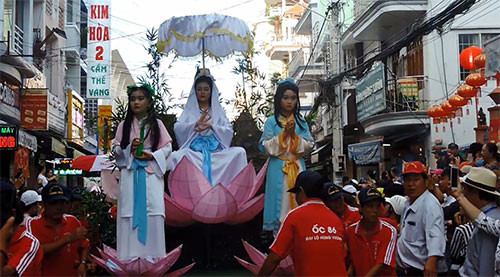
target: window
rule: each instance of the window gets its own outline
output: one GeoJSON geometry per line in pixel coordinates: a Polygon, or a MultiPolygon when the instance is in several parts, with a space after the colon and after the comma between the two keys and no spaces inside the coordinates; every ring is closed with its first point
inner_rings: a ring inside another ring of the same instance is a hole
{"type": "MultiPolygon", "coordinates": [[[[459,53],[464,49],[471,46],[478,46],[482,48],[484,43],[485,42],[490,39],[500,34],[496,33],[483,33],[481,34],[459,34],[459,53]]],[[[465,78],[469,75],[470,71],[460,66],[460,80],[465,80],[465,78]]]]}
{"type": "Polygon", "coordinates": [[[66,23],[69,24],[74,23],[73,16],[73,2],[71,0],[67,0],[66,11],[66,23]]]}

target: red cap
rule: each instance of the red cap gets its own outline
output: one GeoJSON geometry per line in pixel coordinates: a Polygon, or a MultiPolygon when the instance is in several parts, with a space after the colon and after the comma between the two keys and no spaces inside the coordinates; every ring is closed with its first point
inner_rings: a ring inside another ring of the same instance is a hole
{"type": "Polygon", "coordinates": [[[412,162],[403,163],[403,174],[414,173],[421,174],[419,173],[424,173],[426,172],[426,168],[425,167],[421,162],[417,161],[410,161],[412,162]]]}

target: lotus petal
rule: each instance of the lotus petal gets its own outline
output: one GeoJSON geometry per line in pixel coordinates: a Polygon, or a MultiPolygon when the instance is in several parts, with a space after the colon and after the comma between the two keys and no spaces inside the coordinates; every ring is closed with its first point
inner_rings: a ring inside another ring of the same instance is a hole
{"type": "Polygon", "coordinates": [[[193,267],[196,263],[195,262],[187,266],[170,273],[169,273],[165,275],[171,277],[175,277],[182,276],[183,275],[193,267]]]}
{"type": "Polygon", "coordinates": [[[168,262],[168,264],[172,265],[176,262],[180,255],[181,254],[183,245],[181,245],[176,248],[168,253],[164,259],[168,262]]]}
{"type": "Polygon", "coordinates": [[[182,227],[187,226],[195,222],[192,218],[191,212],[185,209],[180,206],[166,193],[164,193],[165,211],[165,219],[167,224],[171,226],[182,227]]]}
{"type": "Polygon", "coordinates": [[[104,244],[103,247],[103,249],[104,253],[105,253],[114,257],[117,257],[117,251],[111,247],[108,247],[110,246],[104,244]]]}
{"type": "Polygon", "coordinates": [[[175,202],[187,210],[191,211],[199,200],[211,189],[211,186],[201,171],[184,156],[172,172],[169,174],[168,181],[168,186],[172,197],[175,202]]]}
{"type": "Polygon", "coordinates": [[[237,204],[234,198],[231,193],[221,184],[217,184],[204,195],[202,197],[193,209],[193,213],[192,217],[196,220],[201,222],[210,224],[219,223],[229,220],[232,217],[237,214],[238,208],[237,204]]]}
{"type": "Polygon", "coordinates": [[[232,225],[241,223],[246,222],[252,219],[263,209],[264,205],[264,194],[260,194],[260,195],[245,203],[243,206],[239,207],[237,215],[233,217],[224,223],[230,224],[232,225]]]}
{"type": "Polygon", "coordinates": [[[96,264],[107,270],[109,273],[118,276],[126,276],[127,274],[126,272],[121,269],[108,266],[105,260],[99,258],[91,254],[91,256],[96,264]]]}
{"type": "Polygon", "coordinates": [[[256,276],[257,276],[260,269],[260,267],[251,263],[248,262],[236,256],[233,257],[244,267],[251,272],[256,276]]]}
{"type": "Polygon", "coordinates": [[[244,247],[253,263],[260,267],[264,262],[267,256],[267,255],[261,252],[244,240],[242,240],[244,247]]]}
{"type": "Polygon", "coordinates": [[[145,259],[141,258],[136,258],[134,259],[133,259],[129,262],[125,263],[125,271],[132,275],[141,275],[150,268],[153,264],[145,259]]]}
{"type": "Polygon", "coordinates": [[[231,180],[231,181],[227,188],[235,198],[236,202],[240,205],[247,201],[251,192],[252,192],[254,185],[254,180],[256,175],[254,167],[251,161],[231,180]]]}
{"type": "Polygon", "coordinates": [[[263,183],[264,180],[266,176],[267,166],[268,168],[269,158],[262,167],[259,172],[256,178],[255,179],[256,181],[252,191],[249,195],[249,197],[244,201],[248,201],[251,197],[255,196],[255,195],[263,183]]]}

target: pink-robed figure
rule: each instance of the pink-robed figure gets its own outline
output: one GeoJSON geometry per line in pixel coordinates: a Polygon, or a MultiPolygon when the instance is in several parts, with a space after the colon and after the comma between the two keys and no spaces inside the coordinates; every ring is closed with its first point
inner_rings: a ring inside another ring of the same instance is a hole
{"type": "Polygon", "coordinates": [[[116,135],[113,141],[113,150],[120,173],[117,220],[117,259],[122,260],[133,259],[137,257],[146,258],[160,258],[166,256],[164,231],[165,213],[163,196],[164,190],[164,175],[167,170],[167,159],[172,151],[171,138],[162,122],[154,116],[151,98],[148,90],[141,87],[137,87],[129,92],[129,108],[126,119],[118,125],[116,135]],[[142,147],[142,156],[137,149],[142,147]]]}

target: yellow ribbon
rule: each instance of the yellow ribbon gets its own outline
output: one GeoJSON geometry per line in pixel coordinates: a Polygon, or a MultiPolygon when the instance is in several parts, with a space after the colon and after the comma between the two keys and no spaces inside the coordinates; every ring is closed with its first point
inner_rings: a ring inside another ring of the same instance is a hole
{"type": "MultiPolygon", "coordinates": [[[[299,144],[300,138],[297,134],[291,137],[285,134],[283,129],[277,136],[280,149],[288,152],[292,155],[287,156],[283,155],[280,155],[279,158],[284,161],[282,169],[283,172],[286,176],[288,185],[288,189],[294,188],[295,181],[299,172],[299,168],[297,150],[299,144]]],[[[280,116],[280,123],[284,127],[289,120],[294,120],[293,113],[287,118],[280,116]]],[[[290,209],[296,208],[296,203],[293,194],[289,194],[290,209]]]]}

